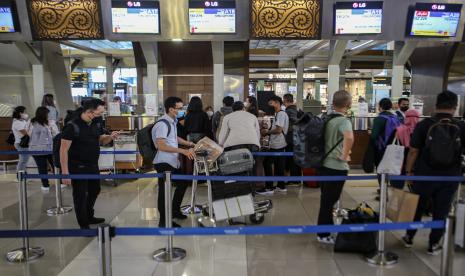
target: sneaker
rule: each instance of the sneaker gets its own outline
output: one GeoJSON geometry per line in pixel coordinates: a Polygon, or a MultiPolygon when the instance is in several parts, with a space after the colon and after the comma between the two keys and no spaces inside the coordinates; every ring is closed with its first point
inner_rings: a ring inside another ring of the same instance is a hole
{"type": "Polygon", "coordinates": [[[403,236],[402,239],[403,242],[405,247],[407,248],[411,248],[413,245],[413,238],[412,238],[408,236],[403,236]]]}
{"type": "Polygon", "coordinates": [[[287,186],[295,187],[299,187],[303,184],[300,182],[289,182],[288,181],[287,186]]]}
{"type": "Polygon", "coordinates": [[[334,238],[330,236],[322,237],[317,236],[317,241],[324,244],[335,244],[335,242],[334,238]]]}
{"type": "Polygon", "coordinates": [[[49,186],[47,187],[41,186],[41,190],[44,192],[49,192],[50,191],[50,187],[49,186]]]}
{"type": "Polygon", "coordinates": [[[274,190],[272,189],[259,189],[261,190],[256,190],[256,194],[267,196],[270,196],[274,194],[274,190]]]}
{"type": "Polygon", "coordinates": [[[285,193],[287,192],[287,189],[286,188],[282,188],[276,187],[275,190],[276,192],[280,192],[285,193]]]}
{"type": "Polygon", "coordinates": [[[442,250],[442,246],[438,244],[433,244],[428,247],[427,254],[431,255],[436,256],[440,254],[442,250]]]}
{"type": "Polygon", "coordinates": [[[89,224],[100,224],[105,222],[105,219],[104,218],[100,218],[94,217],[90,219],[89,220],[89,224]]]}

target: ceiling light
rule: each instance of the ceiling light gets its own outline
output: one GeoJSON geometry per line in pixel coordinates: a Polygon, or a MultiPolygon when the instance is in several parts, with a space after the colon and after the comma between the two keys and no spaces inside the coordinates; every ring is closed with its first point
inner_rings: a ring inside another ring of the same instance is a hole
{"type": "Polygon", "coordinates": [[[316,66],[312,66],[309,68],[314,69],[320,69],[320,67],[316,66]]]}
{"type": "Polygon", "coordinates": [[[175,42],[181,42],[184,40],[180,38],[173,38],[172,41],[175,42]]]}
{"type": "Polygon", "coordinates": [[[106,69],[106,67],[104,66],[97,66],[98,69],[106,69]]]}

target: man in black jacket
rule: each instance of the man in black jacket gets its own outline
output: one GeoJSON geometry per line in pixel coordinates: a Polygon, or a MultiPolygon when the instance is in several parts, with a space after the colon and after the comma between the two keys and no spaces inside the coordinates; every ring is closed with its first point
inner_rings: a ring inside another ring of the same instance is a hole
{"type": "MultiPolygon", "coordinates": [[[[285,94],[283,97],[283,103],[286,107],[285,111],[289,118],[289,130],[286,136],[287,147],[286,150],[288,152],[293,152],[293,126],[303,114],[303,111],[298,109],[294,103],[294,99],[292,94],[285,94]]],[[[287,157],[286,168],[290,175],[291,176],[302,176],[301,168],[296,165],[292,157],[287,157]]]]}

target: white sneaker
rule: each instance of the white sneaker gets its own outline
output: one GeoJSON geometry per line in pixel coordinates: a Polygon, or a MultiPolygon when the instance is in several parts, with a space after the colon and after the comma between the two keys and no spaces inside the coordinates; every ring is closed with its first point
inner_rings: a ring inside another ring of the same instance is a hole
{"type": "Polygon", "coordinates": [[[49,192],[50,191],[50,187],[47,187],[41,186],[41,190],[44,192],[49,192]]]}
{"type": "Polygon", "coordinates": [[[261,189],[259,190],[258,190],[254,193],[265,196],[270,196],[274,194],[274,190],[265,189],[261,189]]]}
{"type": "Polygon", "coordinates": [[[62,184],[61,185],[61,189],[64,189],[68,187],[68,185],[62,184]]]}
{"type": "Polygon", "coordinates": [[[286,188],[282,188],[276,187],[275,190],[277,192],[286,193],[287,191],[287,189],[286,188]]]}
{"type": "Polygon", "coordinates": [[[332,236],[322,237],[317,236],[317,241],[324,244],[335,244],[335,241],[333,237],[332,236]]]}

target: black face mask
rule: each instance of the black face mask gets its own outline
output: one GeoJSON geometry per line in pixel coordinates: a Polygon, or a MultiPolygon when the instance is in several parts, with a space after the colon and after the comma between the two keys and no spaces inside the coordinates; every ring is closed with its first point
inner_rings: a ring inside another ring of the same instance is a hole
{"type": "Polygon", "coordinates": [[[403,112],[405,112],[409,110],[409,107],[407,106],[402,106],[404,107],[400,107],[400,110],[403,112]]]}

